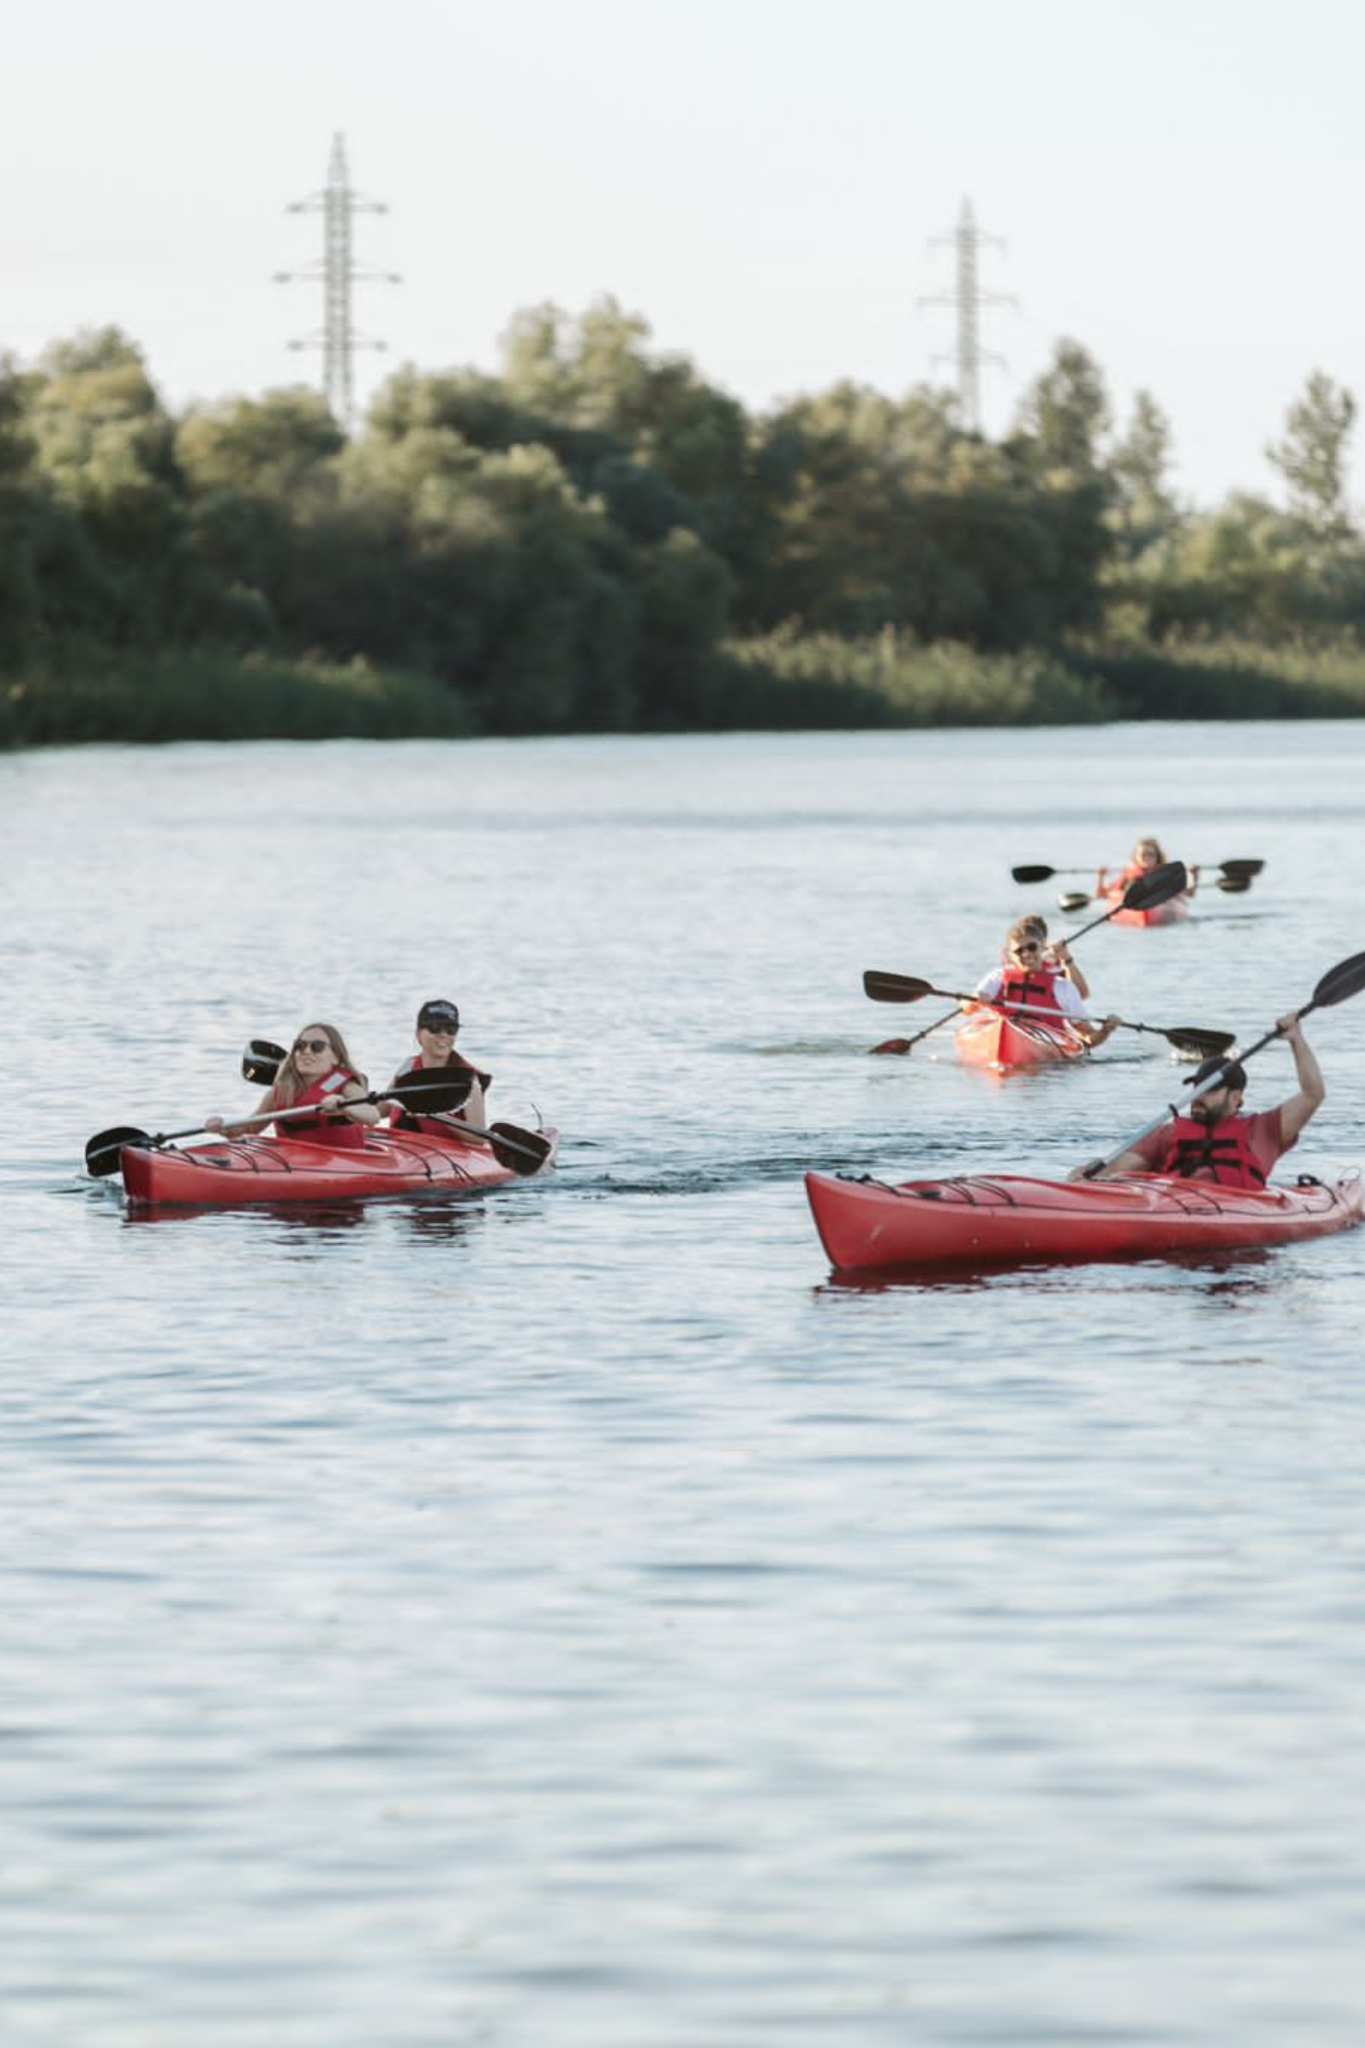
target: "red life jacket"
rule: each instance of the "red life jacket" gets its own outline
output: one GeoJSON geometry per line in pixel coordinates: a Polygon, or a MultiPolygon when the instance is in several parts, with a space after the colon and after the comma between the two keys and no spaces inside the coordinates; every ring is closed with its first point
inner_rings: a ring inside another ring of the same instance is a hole
{"type": "MultiPolygon", "coordinates": [[[[423,1116],[405,1108],[400,1103],[392,1103],[388,1112],[391,1126],[409,1131],[418,1131],[439,1135],[448,1132],[448,1126],[436,1118],[423,1116]]],[[[445,1067],[469,1071],[473,1074],[477,1083],[486,1091],[492,1084],[492,1076],[476,1068],[460,1054],[452,1050],[445,1067]]],[[[395,1079],[417,1071],[442,1071],[438,1069],[424,1069],[421,1054],[414,1054],[404,1061],[398,1070],[395,1079]]],[[[456,1111],[449,1113],[458,1119],[461,1113],[456,1111]]]]}
{"type": "Polygon", "coordinates": [[[1188,1116],[1175,1118],[1165,1131],[1166,1148],[1157,1172],[1181,1178],[1207,1178],[1224,1187],[1251,1190],[1265,1188],[1268,1179],[1252,1154],[1249,1142],[1251,1119],[1237,1115],[1210,1126],[1188,1116]]]}
{"type": "Polygon", "coordinates": [[[1048,1018],[1026,1017],[1023,1021],[1061,1021],[1064,1017],[1055,993],[1056,984],[1061,977],[1055,968],[1044,964],[1028,970],[1015,967],[1006,967],[1000,989],[992,1002],[1011,1008],[1022,1005],[1029,1012],[1049,1012],[1048,1018]]]}
{"type": "MultiPolygon", "coordinates": [[[[360,1149],[365,1143],[365,1129],[347,1117],[335,1120],[292,1116],[275,1125],[277,1136],[297,1139],[338,1149],[360,1149]]],[[[309,1085],[289,1107],[296,1109],[332,1101],[341,1090],[360,1078],[343,1067],[336,1067],[327,1075],[309,1085]]]]}

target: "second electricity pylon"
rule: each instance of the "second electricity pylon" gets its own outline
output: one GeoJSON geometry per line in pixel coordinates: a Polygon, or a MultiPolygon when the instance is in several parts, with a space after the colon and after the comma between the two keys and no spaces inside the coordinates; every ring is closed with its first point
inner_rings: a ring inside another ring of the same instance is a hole
{"type": "Polygon", "coordinates": [[[325,189],[287,207],[289,213],[322,212],[324,228],[324,254],[320,263],[299,271],[275,273],[275,282],[322,281],[324,308],[322,330],[290,342],[291,349],[321,347],[323,358],[322,390],[338,423],[349,432],[354,416],[353,358],[360,348],[383,351],[386,343],[357,335],[352,316],[352,285],[358,281],[402,282],[398,274],[357,268],[352,259],[352,219],[357,212],[388,213],[387,205],[361,198],[350,186],[344,136],[334,134],[325,189]]]}
{"type": "Polygon", "coordinates": [[[957,340],[956,357],[961,424],[969,433],[981,433],[980,394],[980,367],[984,361],[1003,367],[1003,358],[980,347],[979,331],[981,310],[990,305],[1017,304],[1011,295],[981,292],[979,285],[979,250],[983,241],[1003,249],[1001,238],[981,234],[976,225],[970,201],[964,198],[957,227],[952,235],[935,238],[937,246],[952,241],[956,251],[956,286],[954,294],[923,297],[917,302],[922,306],[955,306],[957,315],[957,340]]]}

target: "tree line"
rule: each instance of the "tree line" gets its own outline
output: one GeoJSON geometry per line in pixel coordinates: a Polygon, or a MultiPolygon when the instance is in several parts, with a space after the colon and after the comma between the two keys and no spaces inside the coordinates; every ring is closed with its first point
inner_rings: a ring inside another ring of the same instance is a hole
{"type": "Polygon", "coordinates": [[[548,304],[515,316],[496,373],[398,371],[378,393],[362,431],[348,440],[318,395],[298,387],[169,412],[137,346],[113,327],[55,343],[32,367],[0,362],[0,674],[12,677],[149,650],[370,666],[423,678],[461,697],[476,729],[499,733],[686,728],[729,722],[755,675],[789,686],[792,723],[812,679],[874,696],[908,651],[934,651],[946,710],[973,663],[1169,655],[1233,636],[1266,649],[1359,643],[1365,630],[1365,548],[1350,516],[1345,481],[1355,399],[1315,371],[1266,452],[1286,501],[1239,494],[1211,512],[1181,504],[1173,492],[1170,424],[1147,392],[1118,425],[1100,367],[1077,341],[1062,341],[997,442],[963,430],[952,394],[921,385],[899,399],[847,382],[753,415],[683,358],[654,350],[647,325],[607,298],[576,318],[548,304]]]}

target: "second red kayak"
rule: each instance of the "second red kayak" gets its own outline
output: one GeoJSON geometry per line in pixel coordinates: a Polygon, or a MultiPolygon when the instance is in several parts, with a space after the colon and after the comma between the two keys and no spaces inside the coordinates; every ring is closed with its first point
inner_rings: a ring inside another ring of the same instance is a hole
{"type": "MultiPolygon", "coordinates": [[[[1135,927],[1164,926],[1185,920],[1189,917],[1191,900],[1189,894],[1180,894],[1148,910],[1117,909],[1111,920],[1114,924],[1135,927]]],[[[1105,891],[1104,900],[1114,906],[1122,905],[1125,890],[1118,888],[1105,891]]]]}
{"type": "Polygon", "coordinates": [[[957,1056],[961,1062],[999,1072],[1049,1065],[1083,1057],[1088,1049],[1084,1040],[1063,1021],[1056,1023],[1005,1015],[997,1010],[985,1008],[970,1012],[954,1037],[957,1056]]]}
{"type": "MultiPolygon", "coordinates": [[[[522,1177],[497,1160],[487,1144],[432,1134],[369,1131],[363,1147],[342,1149],[290,1139],[255,1136],[221,1140],[185,1148],[124,1146],[120,1166],[127,1198],[132,1205],[225,1207],[246,1203],[301,1203],[429,1191],[474,1192],[522,1177]]],[[[553,1164],[559,1134],[546,1131],[553,1148],[540,1173],[553,1164]]]]}
{"type": "Polygon", "coordinates": [[[1013,1175],[969,1176],[889,1185],[869,1178],[811,1173],[806,1176],[807,1194],[821,1240],[833,1266],[844,1271],[1059,1260],[1093,1260],[1239,1249],[1298,1241],[1350,1228],[1365,1220],[1365,1191],[1355,1170],[1331,1187],[1304,1177],[1298,1185],[1253,1192],[1223,1188],[1199,1181],[1139,1175],[1103,1182],[1059,1182],[1013,1175]]]}

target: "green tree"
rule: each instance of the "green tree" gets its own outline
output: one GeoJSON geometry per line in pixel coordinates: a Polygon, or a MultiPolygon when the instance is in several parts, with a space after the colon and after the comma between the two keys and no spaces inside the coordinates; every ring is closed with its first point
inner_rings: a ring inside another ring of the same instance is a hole
{"type": "Polygon", "coordinates": [[[1052,362],[1026,392],[1018,411],[1014,447],[1040,481],[1062,476],[1071,481],[1095,477],[1101,466],[1102,444],[1110,429],[1111,413],[1102,373],[1088,351],[1076,341],[1065,338],[1056,344],[1052,362]]]}
{"type": "Polygon", "coordinates": [[[1267,447],[1266,456],[1287,485],[1291,509],[1302,518],[1319,538],[1330,540],[1344,537],[1352,530],[1345,490],[1349,444],[1357,409],[1352,393],[1319,370],[1309,375],[1303,393],[1288,410],[1284,439],[1267,447]]]}

